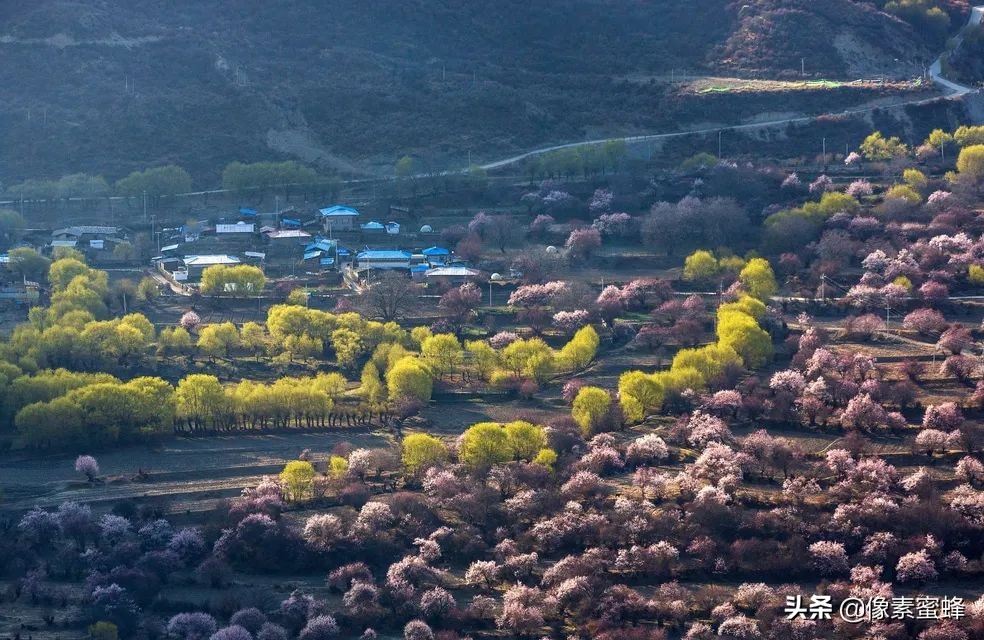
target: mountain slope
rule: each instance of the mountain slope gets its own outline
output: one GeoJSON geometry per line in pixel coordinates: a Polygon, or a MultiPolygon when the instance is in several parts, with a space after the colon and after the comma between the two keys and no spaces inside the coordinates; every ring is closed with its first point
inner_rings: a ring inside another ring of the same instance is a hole
{"type": "Polygon", "coordinates": [[[325,169],[387,169],[403,153],[417,153],[423,166],[461,166],[470,150],[476,158],[592,134],[641,131],[668,126],[664,106],[674,100],[672,86],[647,79],[677,70],[775,76],[798,72],[800,57],[808,57],[811,73],[847,75],[861,45],[877,71],[891,72],[901,49],[913,59],[930,53],[911,27],[867,4],[843,0],[752,0],[736,3],[725,0],[500,0],[490,3],[437,0],[292,0],[272,4],[240,0],[76,0],[7,0],[0,5],[0,82],[10,90],[0,107],[0,179],[5,185],[23,178],[86,171],[115,178],[148,165],[175,162],[189,168],[201,184],[210,184],[228,161],[296,157],[325,169]],[[825,29],[839,34],[841,45],[817,43],[825,29]]]}

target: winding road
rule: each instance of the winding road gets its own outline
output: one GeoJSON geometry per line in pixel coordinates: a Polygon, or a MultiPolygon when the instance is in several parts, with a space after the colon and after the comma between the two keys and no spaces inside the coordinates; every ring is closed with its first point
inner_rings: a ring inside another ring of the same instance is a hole
{"type": "MultiPolygon", "coordinates": [[[[877,104],[835,113],[770,120],[746,124],[723,126],[675,132],[599,139],[548,146],[482,165],[484,170],[495,170],[537,156],[565,149],[602,144],[610,142],[640,143],[664,140],[685,136],[763,128],[786,124],[808,123],[824,116],[845,115],[854,115],[871,112],[880,109],[898,108],[916,105],[927,104],[938,98],[925,98],[891,104],[877,104]]],[[[949,51],[944,51],[929,68],[930,76],[934,83],[943,90],[945,99],[957,99],[980,90],[945,79],[942,74],[942,61],[949,51]]],[[[980,25],[984,16],[984,4],[972,8],[968,22],[954,39],[956,49],[960,44],[965,31],[975,26],[980,25]]]]}

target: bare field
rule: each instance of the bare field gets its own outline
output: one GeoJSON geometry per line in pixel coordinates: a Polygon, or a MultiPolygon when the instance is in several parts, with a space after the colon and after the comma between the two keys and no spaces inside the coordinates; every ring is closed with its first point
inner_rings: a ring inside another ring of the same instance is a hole
{"type": "Polygon", "coordinates": [[[354,446],[381,447],[387,444],[386,435],[352,430],[314,433],[236,434],[190,438],[173,438],[158,446],[128,446],[98,454],[102,472],[109,480],[104,484],[91,486],[81,480],[73,468],[74,457],[62,455],[0,459],[0,485],[5,497],[5,507],[11,509],[28,509],[35,505],[53,507],[66,500],[103,504],[129,499],[154,498],[171,502],[173,511],[198,510],[198,501],[237,495],[243,487],[255,485],[263,475],[277,474],[285,463],[296,458],[303,449],[311,449],[320,460],[338,444],[348,442],[354,446]],[[149,479],[143,482],[128,480],[141,471],[148,473],[149,479]]]}

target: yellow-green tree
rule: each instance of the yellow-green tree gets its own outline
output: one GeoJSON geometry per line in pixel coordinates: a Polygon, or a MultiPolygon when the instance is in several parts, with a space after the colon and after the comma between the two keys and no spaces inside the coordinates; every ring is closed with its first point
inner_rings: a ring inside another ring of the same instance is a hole
{"type": "Polygon", "coordinates": [[[716,276],[720,271],[720,267],[718,261],[710,251],[702,250],[697,250],[688,256],[685,260],[683,272],[683,279],[690,281],[705,282],[716,276]]]}
{"type": "Polygon", "coordinates": [[[280,478],[283,488],[284,498],[290,501],[300,501],[312,496],[313,484],[316,473],[312,464],[306,461],[297,460],[287,463],[280,474],[280,478]]]}
{"type": "Polygon", "coordinates": [[[175,399],[178,418],[183,419],[193,428],[201,428],[210,423],[215,424],[226,409],[226,397],[222,386],[217,377],[207,374],[191,374],[180,380],[175,390],[175,399]]]}
{"type": "Polygon", "coordinates": [[[371,361],[366,363],[361,375],[361,382],[359,390],[359,394],[363,397],[370,408],[376,409],[382,406],[385,401],[385,389],[380,378],[379,371],[371,361]]]}
{"type": "Polygon", "coordinates": [[[509,445],[517,459],[532,461],[537,455],[540,450],[545,448],[547,444],[547,438],[543,428],[520,420],[507,423],[504,427],[509,445]]]}
{"type": "Polygon", "coordinates": [[[558,360],[564,365],[575,371],[579,371],[585,368],[595,358],[600,341],[597,333],[593,327],[589,325],[579,329],[568,343],[561,349],[558,360]]]}
{"type": "Polygon", "coordinates": [[[470,357],[470,361],[476,375],[482,379],[488,380],[492,373],[499,364],[499,357],[496,351],[484,340],[477,340],[473,341],[466,341],[465,345],[465,349],[470,357]]]}
{"type": "Polygon", "coordinates": [[[657,411],[662,406],[664,398],[664,391],[661,384],[657,381],[656,377],[640,371],[627,371],[620,376],[618,387],[620,405],[626,418],[630,422],[638,422],[657,411]]]}
{"type": "Polygon", "coordinates": [[[555,451],[549,448],[545,448],[540,450],[532,461],[534,464],[538,464],[552,470],[556,462],[558,457],[555,451]]]}
{"type": "Polygon", "coordinates": [[[737,311],[718,312],[718,320],[717,333],[720,343],[733,349],[742,359],[745,365],[750,368],[757,368],[762,366],[771,358],[773,351],[771,339],[768,333],[761,329],[755,319],[744,313],[737,311]]]}
{"type": "Polygon", "coordinates": [[[240,342],[242,347],[255,354],[257,359],[265,350],[267,346],[267,339],[266,332],[263,326],[256,322],[251,321],[243,324],[240,330],[240,342]]]}
{"type": "Polygon", "coordinates": [[[404,399],[410,399],[428,403],[432,395],[433,383],[431,374],[415,357],[404,357],[394,365],[387,375],[387,384],[391,400],[404,399]]]}
{"type": "Polygon", "coordinates": [[[476,470],[486,470],[495,465],[505,463],[513,459],[514,453],[510,445],[508,436],[504,428],[496,423],[477,423],[465,431],[460,438],[459,457],[461,461],[476,470]]]}
{"type": "Polygon", "coordinates": [[[534,338],[527,340],[516,340],[503,349],[500,355],[503,365],[507,368],[517,377],[524,377],[533,379],[540,383],[544,382],[553,374],[555,367],[555,357],[553,351],[542,339],[534,338]]]}
{"type": "Polygon", "coordinates": [[[908,150],[898,137],[885,138],[880,132],[874,132],[867,137],[862,143],[860,147],[861,154],[869,161],[887,161],[899,157],[904,156],[908,150]]]}
{"type": "Polygon", "coordinates": [[[350,369],[354,367],[363,349],[362,339],[358,333],[350,329],[342,327],[331,332],[331,343],[336,355],[339,366],[346,369],[350,369]]]}
{"type": "Polygon", "coordinates": [[[592,435],[600,424],[601,425],[611,406],[611,395],[603,389],[596,387],[588,386],[580,389],[573,403],[571,414],[573,418],[581,428],[582,432],[587,436],[592,435]]]}
{"type": "Polygon", "coordinates": [[[200,351],[211,359],[218,357],[228,357],[231,351],[239,346],[239,334],[235,326],[231,321],[222,323],[207,325],[200,330],[197,346],[200,351]]]}
{"type": "Polygon", "coordinates": [[[984,144],[976,144],[962,149],[958,157],[957,166],[961,179],[973,181],[974,185],[979,185],[984,178],[984,144]]]}
{"type": "Polygon", "coordinates": [[[724,373],[730,368],[741,368],[743,361],[739,354],[728,344],[720,342],[693,349],[683,349],[677,352],[672,363],[671,370],[677,370],[687,368],[697,370],[705,382],[709,382],[724,373]]]}
{"type": "Polygon", "coordinates": [[[435,376],[442,378],[446,375],[454,373],[460,366],[463,359],[463,350],[458,338],[451,333],[434,335],[424,339],[421,345],[421,355],[435,376]]]}
{"type": "Polygon", "coordinates": [[[167,327],[160,332],[158,339],[158,345],[157,350],[160,355],[167,357],[174,355],[185,355],[191,352],[193,343],[190,335],[187,330],[179,326],[177,327],[167,327]]]}
{"type": "Polygon", "coordinates": [[[750,259],[738,275],[744,289],[752,296],[760,300],[766,300],[777,292],[778,286],[772,269],[768,261],[762,258],[750,259]]]}
{"type": "Polygon", "coordinates": [[[976,125],[962,125],[955,130],[953,138],[959,146],[964,147],[984,144],[984,126],[976,125]]]}
{"type": "Polygon", "coordinates": [[[413,433],[404,437],[402,441],[402,461],[409,474],[414,475],[432,466],[445,462],[448,458],[448,449],[440,439],[425,433],[413,433]]]}
{"type": "Polygon", "coordinates": [[[88,631],[90,640],[118,640],[118,629],[116,625],[111,622],[105,621],[99,621],[88,627],[88,631]]]}
{"type": "Polygon", "coordinates": [[[971,264],[968,268],[968,280],[975,285],[984,285],[984,267],[976,264],[971,264]]]}
{"type": "Polygon", "coordinates": [[[261,268],[251,265],[236,265],[232,266],[220,265],[215,265],[206,268],[202,273],[201,280],[201,292],[206,295],[224,295],[238,297],[259,295],[267,282],[261,268]]]}

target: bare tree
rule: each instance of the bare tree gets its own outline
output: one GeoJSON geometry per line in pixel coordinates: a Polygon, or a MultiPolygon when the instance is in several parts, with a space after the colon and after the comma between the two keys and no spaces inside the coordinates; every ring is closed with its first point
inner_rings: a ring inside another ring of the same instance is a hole
{"type": "Polygon", "coordinates": [[[417,299],[415,288],[405,275],[394,271],[384,271],[379,277],[374,279],[360,295],[358,299],[360,310],[367,315],[379,318],[385,322],[394,320],[409,312],[416,305],[417,299]]]}

